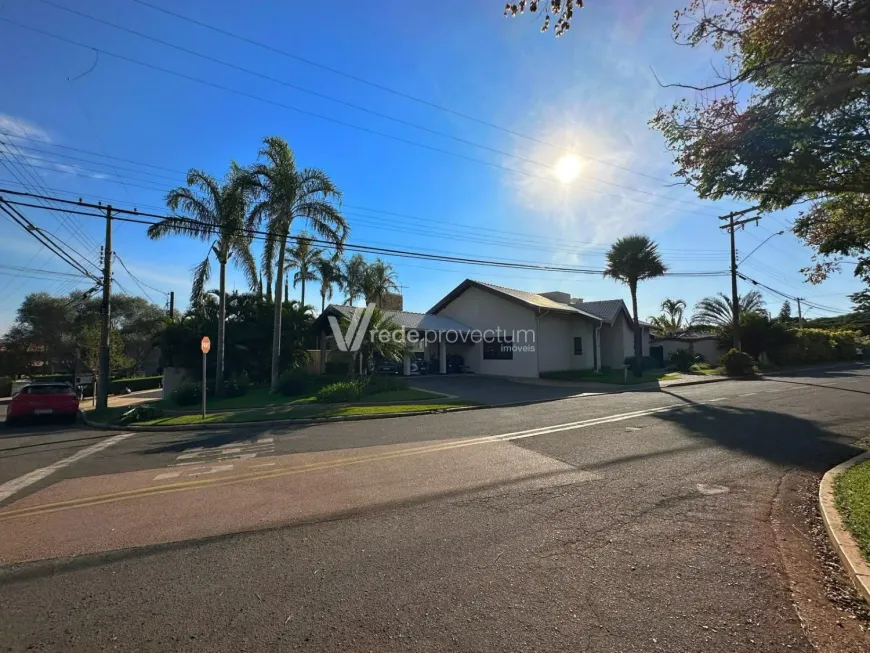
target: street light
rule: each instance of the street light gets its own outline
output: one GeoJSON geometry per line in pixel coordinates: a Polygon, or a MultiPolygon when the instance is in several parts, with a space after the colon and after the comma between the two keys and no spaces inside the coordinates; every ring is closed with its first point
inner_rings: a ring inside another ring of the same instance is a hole
{"type": "Polygon", "coordinates": [[[770,235],[755,248],[740,262],[741,264],[747,261],[754,253],[771,239],[775,236],[782,235],[786,232],[782,230],[770,235]]]}

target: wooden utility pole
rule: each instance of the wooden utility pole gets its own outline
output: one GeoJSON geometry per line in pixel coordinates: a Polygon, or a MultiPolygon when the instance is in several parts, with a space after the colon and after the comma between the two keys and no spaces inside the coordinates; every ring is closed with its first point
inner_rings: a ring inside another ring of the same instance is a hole
{"type": "Polygon", "coordinates": [[[110,351],[110,328],[112,267],[112,208],[110,204],[106,209],[106,229],[103,262],[103,296],[101,310],[101,323],[99,357],[99,368],[96,403],[97,410],[105,410],[108,405],[110,351]]]}
{"type": "Polygon", "coordinates": [[[730,213],[725,216],[721,216],[719,220],[728,220],[728,223],[720,226],[720,229],[728,229],[730,236],[731,274],[732,306],[732,314],[733,322],[732,326],[733,336],[733,348],[739,351],[741,350],[741,344],[739,322],[739,298],[737,290],[737,259],[735,239],[735,229],[738,227],[743,227],[748,223],[760,221],[760,217],[748,218],[735,221],[736,217],[755,211],[755,208],[751,208],[740,211],[730,213]]]}
{"type": "Polygon", "coordinates": [[[170,291],[169,302],[169,316],[170,320],[174,318],[174,291],[170,291]]]}
{"type": "Polygon", "coordinates": [[[803,329],[803,321],[802,314],[801,301],[805,298],[795,297],[797,305],[799,322],[799,328],[803,329]]]}

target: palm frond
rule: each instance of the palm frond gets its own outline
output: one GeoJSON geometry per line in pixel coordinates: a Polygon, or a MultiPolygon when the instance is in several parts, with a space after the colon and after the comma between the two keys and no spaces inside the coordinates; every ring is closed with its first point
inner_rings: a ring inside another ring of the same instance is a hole
{"type": "Polygon", "coordinates": [[[193,277],[190,298],[190,302],[192,306],[196,306],[202,303],[205,293],[205,288],[211,276],[210,256],[207,256],[203,261],[192,269],[193,277]]]}

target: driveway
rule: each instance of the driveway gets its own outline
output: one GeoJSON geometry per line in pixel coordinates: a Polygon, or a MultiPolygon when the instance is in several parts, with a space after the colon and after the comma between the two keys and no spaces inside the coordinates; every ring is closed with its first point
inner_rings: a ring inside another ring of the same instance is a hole
{"type": "Polygon", "coordinates": [[[503,378],[468,375],[434,375],[413,378],[410,383],[413,387],[456,396],[461,399],[491,405],[499,405],[523,402],[553,400],[585,394],[576,387],[564,387],[526,384],[503,378]]]}

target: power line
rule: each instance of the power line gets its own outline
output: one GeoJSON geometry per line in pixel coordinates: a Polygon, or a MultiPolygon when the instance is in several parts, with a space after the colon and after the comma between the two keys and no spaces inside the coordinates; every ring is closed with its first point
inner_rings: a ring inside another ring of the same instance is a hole
{"type": "Polygon", "coordinates": [[[155,304],[157,303],[153,299],[147,292],[145,289],[146,287],[154,291],[168,296],[170,294],[142,282],[131,272],[122,259],[116,252],[114,255],[116,259],[134,282],[140,289],[148,300],[155,304]]]}
{"type": "MultiPolygon", "coordinates": [[[[0,21],[64,42],[83,48],[96,51],[109,56],[184,79],[298,113],[367,133],[435,152],[484,165],[490,167],[557,184],[562,183],[554,178],[511,167],[422,143],[298,108],[291,105],[183,73],[168,69],[89,45],[37,28],[22,24],[0,16],[0,21]]],[[[582,186],[572,182],[561,185],[576,187],[605,196],[647,205],[667,208],[672,210],[701,215],[708,217],[716,217],[713,213],[677,208],[671,205],[652,202],[582,186]]],[[[680,199],[664,197],[645,191],[630,189],[635,191],[675,202],[684,202],[680,199]]]]}
{"type": "Polygon", "coordinates": [[[28,267],[29,266],[13,266],[4,264],[0,264],[0,269],[13,271],[26,272],[37,274],[50,275],[69,278],[69,277],[78,279],[83,277],[84,275],[72,273],[45,269],[28,267]]]}
{"type": "MultiPolygon", "coordinates": [[[[376,247],[364,244],[347,243],[342,246],[345,250],[405,258],[412,258],[498,267],[564,272],[579,274],[603,274],[604,270],[488,259],[480,259],[392,248],[376,247]]],[[[157,223],[143,218],[165,219],[169,216],[132,210],[117,209],[113,208],[113,220],[146,225],[152,225],[157,223]],[[137,217],[125,218],[120,215],[131,215],[137,217]]],[[[720,271],[667,272],[667,276],[699,277],[721,276],[727,273],[720,271]]],[[[335,246],[332,242],[311,237],[287,236],[292,240],[330,247],[335,246]]],[[[246,228],[241,228],[237,230],[260,240],[266,240],[269,236],[268,231],[246,228]]],[[[102,205],[79,202],[57,198],[50,198],[65,204],[94,209],[103,209],[102,205]]],[[[209,231],[216,232],[216,228],[210,224],[178,216],[170,216],[176,219],[180,219],[198,228],[206,227],[209,231]]],[[[100,214],[72,209],[63,209],[73,213],[90,217],[105,218],[100,214]]],[[[32,193],[4,189],[0,189],[0,194],[6,193],[18,196],[33,197],[32,193]]],[[[37,208],[44,208],[39,205],[18,201],[4,200],[6,203],[37,208]]]]}
{"type": "Polygon", "coordinates": [[[672,180],[654,176],[576,151],[493,123],[386,86],[328,66],[289,52],[194,19],[142,0],[131,0],[137,3],[176,18],[212,31],[271,52],[355,81],[397,96],[476,123],[528,141],[543,145],[607,166],[667,184],[672,184],[672,180]]]}
{"type": "MultiPolygon", "coordinates": [[[[450,134],[427,126],[418,124],[327,95],[262,73],[149,35],[56,3],[49,0],[38,0],[43,3],[58,9],[142,38],[150,41],[259,78],[357,110],[457,142],[521,161],[553,170],[558,167],[517,155],[450,134]]],[[[651,196],[675,201],[699,207],[706,208],[702,203],[664,196],[647,191],[587,176],[586,180],[651,196]]]]}

